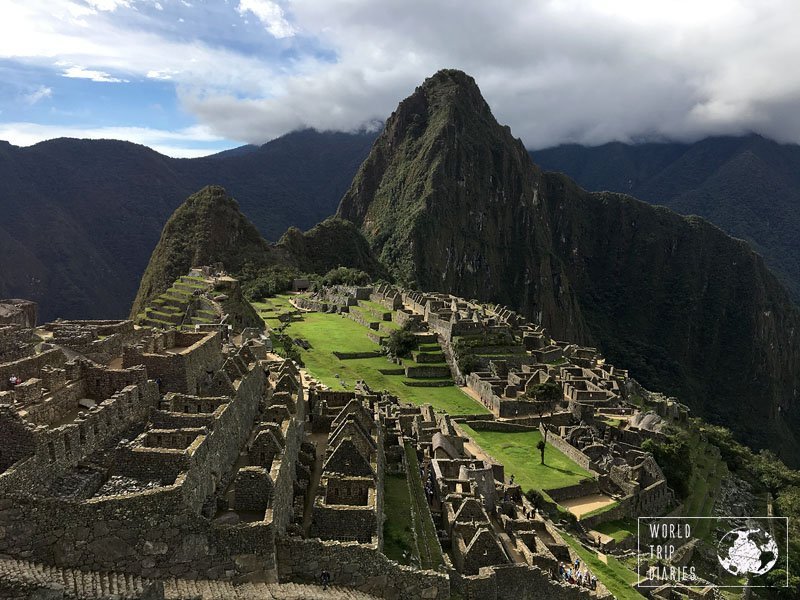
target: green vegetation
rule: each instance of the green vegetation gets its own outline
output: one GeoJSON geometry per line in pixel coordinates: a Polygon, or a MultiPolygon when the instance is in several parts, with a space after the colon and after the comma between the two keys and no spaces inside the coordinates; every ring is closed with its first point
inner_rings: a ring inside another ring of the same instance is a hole
{"type": "Polygon", "coordinates": [[[666,441],[658,442],[653,439],[645,440],[641,449],[652,453],[656,461],[663,471],[669,485],[682,499],[688,495],[690,490],[688,484],[691,478],[692,471],[691,452],[688,437],[684,432],[675,430],[670,432],[666,441]]]}
{"type": "Polygon", "coordinates": [[[614,557],[608,555],[606,564],[597,557],[596,553],[585,548],[574,538],[565,532],[561,532],[562,537],[577,553],[581,559],[618,600],[643,600],[643,596],[632,587],[638,580],[638,576],[614,557]]]}
{"type": "Polygon", "coordinates": [[[406,379],[404,375],[387,375],[379,371],[398,367],[383,357],[340,360],[332,352],[372,352],[381,350],[380,346],[368,338],[366,328],[343,315],[310,312],[301,314],[289,323],[284,333],[293,338],[301,338],[309,342],[310,350],[299,350],[302,360],[311,373],[323,383],[334,389],[352,389],[356,381],[362,379],[375,390],[387,390],[405,401],[421,405],[429,402],[435,409],[446,411],[452,415],[476,414],[489,412],[485,407],[453,385],[442,387],[411,387],[403,383],[406,379]]]}
{"type": "Polygon", "coordinates": [[[386,517],[383,527],[384,543],[383,553],[389,558],[408,565],[412,564],[412,558],[419,562],[418,551],[416,547],[414,532],[412,528],[413,524],[409,486],[405,475],[399,474],[387,474],[384,479],[384,510],[386,517]]]}
{"type": "Polygon", "coordinates": [[[412,516],[420,557],[421,569],[435,569],[444,563],[441,549],[424,492],[415,447],[409,442],[405,442],[405,449],[407,468],[407,475],[411,491],[412,516]]]}
{"type": "Polygon", "coordinates": [[[594,529],[599,532],[609,536],[617,542],[621,541],[631,536],[637,535],[637,521],[630,518],[619,520],[609,521],[596,526],[594,529]]]}
{"type": "Polygon", "coordinates": [[[294,279],[305,276],[295,270],[282,266],[271,266],[259,268],[249,263],[237,274],[245,282],[242,287],[244,297],[251,301],[276,295],[290,290],[294,279]]]}
{"type": "Polygon", "coordinates": [[[404,326],[404,327],[391,333],[386,341],[386,345],[387,349],[392,356],[404,358],[409,357],[417,345],[417,337],[411,332],[409,328],[404,326]]]}
{"type": "Polygon", "coordinates": [[[582,480],[591,477],[590,473],[579,466],[550,444],[547,444],[546,455],[546,464],[542,465],[536,460],[537,444],[543,439],[539,431],[514,433],[483,431],[477,431],[466,425],[462,425],[464,429],[486,453],[499,462],[504,463],[506,477],[515,476],[515,482],[521,485],[523,491],[551,489],[577,484],[582,480]]]}
{"type": "Polygon", "coordinates": [[[340,266],[327,272],[321,279],[321,284],[325,286],[344,285],[351,285],[362,286],[371,283],[371,276],[363,270],[345,267],[340,266]]]}
{"type": "MultiPolygon", "coordinates": [[[[159,242],[154,250],[141,280],[140,287],[131,312],[134,316],[143,311],[150,300],[167,290],[175,280],[189,272],[192,266],[222,263],[229,272],[237,272],[246,264],[264,266],[277,263],[278,259],[274,250],[261,236],[257,229],[242,214],[236,201],[219,186],[207,186],[187,199],[172,215],[165,225],[159,242]]],[[[191,283],[185,283],[181,287],[191,292],[191,283]]]]}
{"type": "Polygon", "coordinates": [[[582,515],[581,514],[581,519],[583,519],[605,513],[614,508],[618,506],[618,502],[613,502],[601,507],[600,507],[582,515]]]}

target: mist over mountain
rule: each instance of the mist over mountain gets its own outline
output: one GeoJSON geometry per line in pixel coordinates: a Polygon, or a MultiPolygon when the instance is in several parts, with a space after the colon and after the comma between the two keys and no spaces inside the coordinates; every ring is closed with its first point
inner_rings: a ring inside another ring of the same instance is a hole
{"type": "Polygon", "coordinates": [[[109,318],[127,316],[144,269],[168,217],[189,195],[208,184],[222,185],[237,198],[243,211],[266,239],[276,240],[292,225],[306,230],[335,212],[337,204],[374,139],[374,134],[323,133],[302,130],[256,148],[241,148],[200,159],[171,159],[143,146],[120,141],[58,139],[23,148],[0,143],[0,272],[0,297],[23,297],[39,301],[42,319],[65,318],[109,318]]]}

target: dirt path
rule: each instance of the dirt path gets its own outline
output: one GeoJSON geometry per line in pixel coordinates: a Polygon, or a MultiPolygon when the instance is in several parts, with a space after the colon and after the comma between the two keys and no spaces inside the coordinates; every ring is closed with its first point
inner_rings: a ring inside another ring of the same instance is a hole
{"type": "Polygon", "coordinates": [[[579,518],[584,515],[600,508],[607,506],[616,502],[615,500],[603,494],[593,494],[587,496],[561,501],[558,504],[567,509],[579,518]]]}

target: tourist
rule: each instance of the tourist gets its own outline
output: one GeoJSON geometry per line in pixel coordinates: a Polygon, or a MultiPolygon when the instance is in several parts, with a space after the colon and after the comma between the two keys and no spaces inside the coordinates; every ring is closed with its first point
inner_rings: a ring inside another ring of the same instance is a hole
{"type": "Polygon", "coordinates": [[[328,585],[330,584],[331,579],[331,575],[327,570],[323,569],[320,578],[323,589],[323,591],[327,590],[328,585]]]}
{"type": "Polygon", "coordinates": [[[515,477],[513,473],[510,477],[510,485],[514,485],[514,481],[515,477]]]}

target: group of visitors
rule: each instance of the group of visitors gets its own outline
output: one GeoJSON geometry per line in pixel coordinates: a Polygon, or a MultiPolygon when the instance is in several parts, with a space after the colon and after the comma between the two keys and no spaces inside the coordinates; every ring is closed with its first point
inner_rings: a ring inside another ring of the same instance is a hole
{"type": "Polygon", "coordinates": [[[595,576],[589,572],[588,568],[585,567],[581,568],[581,559],[577,557],[572,565],[559,562],[556,579],[565,581],[569,583],[579,585],[593,590],[596,589],[597,580],[595,576]]]}
{"type": "Polygon", "coordinates": [[[19,384],[23,383],[23,380],[15,375],[11,375],[9,378],[9,384],[12,388],[19,384]]]}

